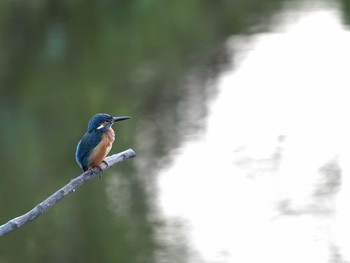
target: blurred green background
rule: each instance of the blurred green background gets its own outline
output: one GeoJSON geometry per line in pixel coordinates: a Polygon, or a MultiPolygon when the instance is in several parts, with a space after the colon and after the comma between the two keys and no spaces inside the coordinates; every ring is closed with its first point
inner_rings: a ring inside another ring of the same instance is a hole
{"type": "MultiPolygon", "coordinates": [[[[102,180],[96,179],[88,183],[30,224],[0,239],[0,262],[155,262],[163,257],[163,262],[186,262],[186,244],[181,242],[174,248],[156,238],[165,223],[157,214],[155,178],[156,170],[167,164],[169,151],[176,148],[189,132],[201,130],[205,119],[207,103],[215,96],[215,87],[207,84],[229,65],[231,54],[226,49],[225,42],[231,35],[250,34],[268,30],[271,16],[289,2],[281,0],[201,0],[158,1],[154,0],[114,1],[58,1],[54,0],[20,1],[2,0],[0,5],[0,163],[2,172],[0,187],[0,224],[27,211],[80,173],[74,159],[75,146],[84,133],[89,119],[95,113],[104,112],[114,115],[132,115],[132,120],[117,125],[117,138],[112,154],[132,147],[138,156],[106,171],[102,180]],[[197,115],[178,110],[189,95],[197,97],[192,103],[197,115]],[[202,85],[191,88],[190,79],[194,79],[202,85]],[[187,120],[186,128],[176,125],[183,119],[187,120]]],[[[350,22],[350,6],[348,1],[342,1],[344,23],[350,22]]]]}

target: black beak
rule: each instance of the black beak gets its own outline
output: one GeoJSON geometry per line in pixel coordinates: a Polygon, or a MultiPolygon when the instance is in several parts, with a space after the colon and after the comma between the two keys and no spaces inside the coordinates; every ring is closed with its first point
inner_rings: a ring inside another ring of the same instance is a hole
{"type": "Polygon", "coordinates": [[[114,123],[120,121],[126,120],[132,118],[128,116],[119,116],[117,117],[113,117],[112,123],[114,123]]]}

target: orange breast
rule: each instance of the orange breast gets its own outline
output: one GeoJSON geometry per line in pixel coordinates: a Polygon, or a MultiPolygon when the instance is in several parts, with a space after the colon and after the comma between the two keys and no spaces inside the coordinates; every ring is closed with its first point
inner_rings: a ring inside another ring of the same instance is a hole
{"type": "Polygon", "coordinates": [[[112,145],[115,139],[115,135],[113,129],[109,127],[108,132],[109,133],[105,133],[102,135],[102,139],[100,143],[92,150],[88,165],[88,168],[94,167],[99,165],[104,159],[112,148],[112,145]]]}

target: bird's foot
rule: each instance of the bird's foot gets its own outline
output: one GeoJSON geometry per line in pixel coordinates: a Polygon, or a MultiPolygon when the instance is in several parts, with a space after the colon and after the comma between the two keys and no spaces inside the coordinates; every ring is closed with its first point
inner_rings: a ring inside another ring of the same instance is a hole
{"type": "MultiPolygon", "coordinates": [[[[103,171],[104,171],[100,165],[95,166],[99,169],[100,173],[99,174],[99,178],[102,179],[103,171]]],[[[107,167],[109,167],[108,163],[104,160],[100,163],[103,163],[107,165],[107,167]]]]}
{"type": "Polygon", "coordinates": [[[103,164],[104,162],[109,169],[109,164],[104,160],[102,160],[102,162],[103,164]]]}

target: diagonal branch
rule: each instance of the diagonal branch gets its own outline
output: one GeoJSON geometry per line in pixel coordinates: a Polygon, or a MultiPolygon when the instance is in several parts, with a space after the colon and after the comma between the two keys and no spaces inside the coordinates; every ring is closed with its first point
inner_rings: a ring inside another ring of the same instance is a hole
{"type": "MultiPolygon", "coordinates": [[[[12,219],[6,223],[0,226],[0,237],[5,235],[19,228],[35,219],[46,211],[53,206],[62,199],[69,194],[74,191],[83,184],[93,178],[97,173],[101,172],[98,168],[94,168],[85,172],[71,181],[63,187],[50,196],[42,202],[26,213],[18,217],[12,219]]],[[[116,164],[125,160],[136,156],[136,153],[131,149],[113,155],[106,158],[104,162],[100,164],[100,169],[105,170],[116,164]]]]}

